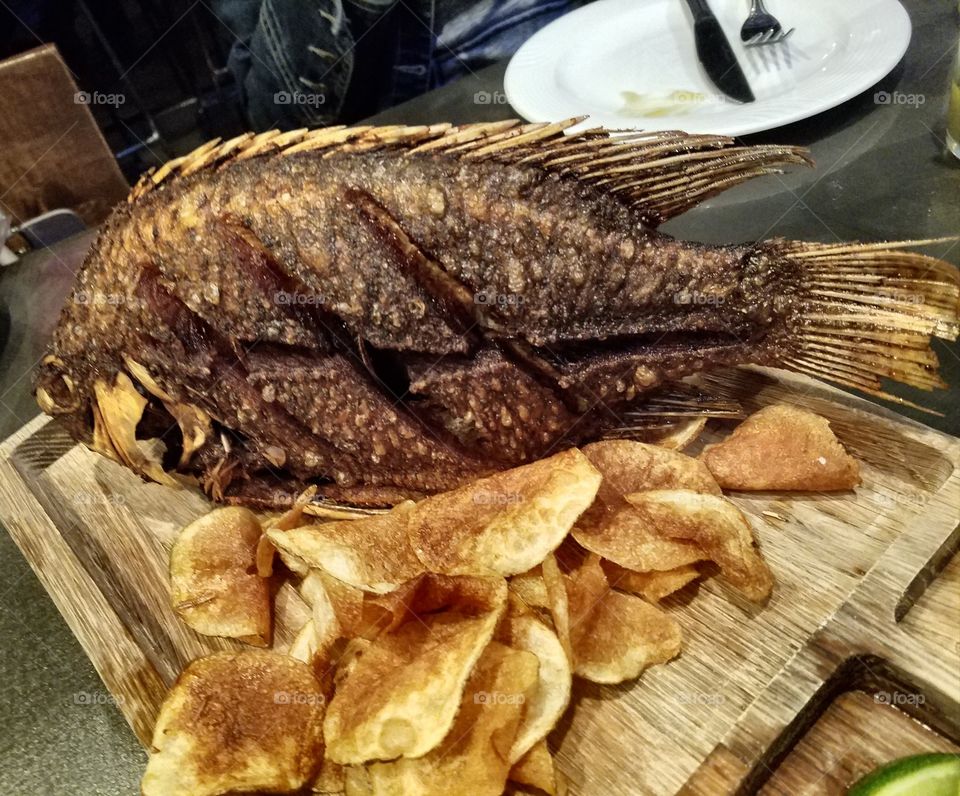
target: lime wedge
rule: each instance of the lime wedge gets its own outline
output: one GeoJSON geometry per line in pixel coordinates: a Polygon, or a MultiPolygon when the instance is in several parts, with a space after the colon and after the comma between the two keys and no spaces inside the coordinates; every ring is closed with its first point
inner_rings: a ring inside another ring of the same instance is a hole
{"type": "Polygon", "coordinates": [[[960,754],[926,754],[902,758],[879,768],[860,780],[847,792],[847,796],[960,796],[960,754]]]}

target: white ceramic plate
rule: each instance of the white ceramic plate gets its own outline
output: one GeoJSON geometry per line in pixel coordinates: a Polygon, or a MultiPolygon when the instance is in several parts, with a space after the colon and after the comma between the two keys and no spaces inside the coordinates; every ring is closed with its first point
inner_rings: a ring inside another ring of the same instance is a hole
{"type": "Polygon", "coordinates": [[[511,105],[529,121],[550,121],[589,113],[589,124],[615,128],[680,129],[690,132],[740,135],[778,127],[825,111],[870,88],[896,66],[908,48],[911,32],[910,17],[897,0],[769,0],[768,8],[785,26],[797,28],[786,42],[761,48],[744,48],[738,33],[749,9],[746,0],[709,0],[758,99],[744,106],[724,97],[703,72],[696,55],[691,18],[685,0],[597,0],[553,22],[526,41],[510,62],[505,77],[505,92],[511,105]]]}

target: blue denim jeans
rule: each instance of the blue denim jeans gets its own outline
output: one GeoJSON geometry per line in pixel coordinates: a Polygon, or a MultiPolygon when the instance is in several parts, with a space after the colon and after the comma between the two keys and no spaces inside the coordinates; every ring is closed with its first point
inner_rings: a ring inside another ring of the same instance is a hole
{"type": "Polygon", "coordinates": [[[235,37],[228,64],[241,90],[251,126],[258,130],[323,125],[357,118],[396,104],[511,55],[525,39],[548,22],[579,4],[578,0],[216,0],[215,11],[235,37]]]}

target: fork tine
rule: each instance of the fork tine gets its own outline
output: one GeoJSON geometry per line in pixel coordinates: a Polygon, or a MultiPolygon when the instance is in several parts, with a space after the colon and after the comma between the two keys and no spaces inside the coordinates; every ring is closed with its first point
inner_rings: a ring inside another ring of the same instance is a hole
{"type": "Polygon", "coordinates": [[[787,31],[780,31],[766,43],[771,44],[779,43],[785,41],[796,28],[792,28],[787,31]]]}
{"type": "Polygon", "coordinates": [[[743,43],[745,47],[757,47],[779,43],[787,39],[795,30],[793,27],[786,31],[770,28],[756,34],[743,43]]]}

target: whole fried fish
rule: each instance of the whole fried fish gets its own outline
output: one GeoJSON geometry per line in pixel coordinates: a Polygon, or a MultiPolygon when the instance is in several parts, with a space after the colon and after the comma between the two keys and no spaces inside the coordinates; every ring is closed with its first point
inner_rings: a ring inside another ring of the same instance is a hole
{"type": "Polygon", "coordinates": [[[774,365],[877,393],[885,376],[927,389],[942,386],[929,338],[957,336],[958,280],[952,265],[889,245],[828,245],[780,240],[720,247],[678,241],[657,231],[657,225],[734,184],[809,159],[801,149],[776,146],[743,147],[724,137],[672,133],[612,135],[600,129],[565,135],[571,120],[554,124],[336,128],[243,136],[224,143],[214,141],[144,177],[105,225],[84,264],[36,378],[37,401],[80,441],[163,484],[195,479],[217,500],[280,507],[309,484],[329,498],[361,504],[385,504],[435,491],[622,428],[625,413],[692,373],[750,363],[774,365]]]}

